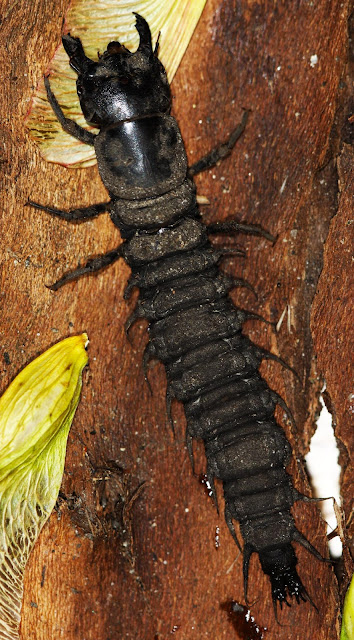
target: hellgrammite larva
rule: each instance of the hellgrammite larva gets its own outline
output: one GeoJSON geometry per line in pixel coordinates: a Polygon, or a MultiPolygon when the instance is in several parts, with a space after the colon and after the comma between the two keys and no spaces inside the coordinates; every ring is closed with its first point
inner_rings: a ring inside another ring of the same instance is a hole
{"type": "Polygon", "coordinates": [[[174,398],[183,403],[187,421],[187,445],[192,459],[192,438],[202,439],[205,446],[208,477],[214,492],[214,478],[222,479],[225,501],[225,519],[235,541],[241,550],[232,521],[238,520],[244,541],[243,554],[244,589],[246,598],[250,556],[257,551],[263,570],[270,577],[274,609],[294,596],[297,602],[311,600],[296,571],[297,559],[291,542],[296,540],[320,560],[321,555],[296,528],[290,509],[296,500],[309,500],[295,489],[285,467],[291,455],[289,442],[274,416],[276,405],[286,406],[283,400],[270,388],[257,371],[263,358],[280,359],[255,345],[242,332],[242,325],[247,318],[260,316],[234,306],[228,294],[236,286],[245,286],[245,281],[232,279],[218,268],[227,251],[213,246],[208,238],[213,234],[249,233],[275,240],[262,228],[233,221],[205,226],[198,209],[193,175],[212,166],[230,152],[246,125],[248,111],[228,141],[188,168],[185,150],[178,124],[170,114],[171,94],[165,70],[158,58],[158,42],[153,51],[149,26],[143,17],[135,13],[140,42],[134,54],[117,41],[111,42],[96,63],[86,56],[80,39],[65,34],[61,40],[77,75],[77,91],[85,121],[99,129],[97,136],[64,116],[46,77],[45,83],[49,101],[63,129],[82,142],[94,146],[101,178],[110,196],[110,201],[66,211],[40,205],[30,200],[28,204],[72,222],[89,219],[108,211],[113,222],[119,229],[124,242],[118,248],[88,261],[84,266],[66,274],[51,287],[54,291],[69,281],[101,269],[123,257],[132,272],[125,293],[126,298],[134,287],[139,287],[140,297],[129,324],[142,317],[149,321],[149,342],[144,355],[144,367],[151,358],[164,362],[167,376],[167,405],[174,398]]]}

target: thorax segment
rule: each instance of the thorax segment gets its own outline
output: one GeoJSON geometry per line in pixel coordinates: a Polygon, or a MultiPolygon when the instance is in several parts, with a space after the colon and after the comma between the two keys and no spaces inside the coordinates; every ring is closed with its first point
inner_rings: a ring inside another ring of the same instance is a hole
{"type": "Polygon", "coordinates": [[[187,172],[187,160],[184,145],[177,122],[171,115],[154,115],[149,117],[128,121],[102,129],[95,139],[95,147],[100,175],[103,182],[113,198],[132,200],[159,196],[177,187],[185,180],[187,172]]]}

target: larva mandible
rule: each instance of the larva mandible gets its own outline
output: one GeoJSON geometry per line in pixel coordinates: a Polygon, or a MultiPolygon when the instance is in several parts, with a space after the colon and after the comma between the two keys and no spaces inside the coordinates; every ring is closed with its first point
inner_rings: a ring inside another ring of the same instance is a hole
{"type": "Polygon", "coordinates": [[[136,286],[140,291],[140,298],[130,322],[141,316],[149,321],[149,342],[143,359],[156,358],[165,364],[168,383],[168,401],[175,398],[183,403],[187,419],[187,441],[197,438],[204,440],[210,482],[216,477],[222,480],[225,499],[225,518],[231,533],[240,548],[232,521],[238,519],[244,540],[243,570],[246,595],[249,561],[253,552],[257,552],[264,572],[270,577],[274,607],[294,596],[297,602],[311,600],[296,571],[297,560],[291,541],[298,541],[320,560],[320,554],[296,528],[290,509],[295,500],[307,499],[295,489],[285,468],[291,452],[289,443],[274,416],[275,406],[283,401],[260,376],[258,369],[263,357],[277,358],[258,347],[242,334],[242,325],[246,318],[259,316],[234,306],[228,296],[233,287],[245,283],[233,280],[218,269],[224,253],[211,245],[209,235],[219,233],[249,233],[273,238],[259,227],[233,222],[205,226],[199,213],[192,176],[213,165],[230,151],[246,126],[247,112],[226,145],[215,150],[189,168],[178,124],[170,114],[171,94],[165,71],[158,57],[158,44],[153,51],[150,30],[144,18],[135,13],[140,42],[134,54],[118,42],[111,42],[97,62],[86,57],[80,39],[65,35],[62,42],[77,75],[77,90],[85,120],[100,130],[96,136],[65,117],[46,78],[45,82],[49,101],[62,127],[80,141],[94,146],[101,178],[110,196],[110,201],[66,212],[29,201],[31,205],[69,221],[88,220],[108,210],[124,241],[118,248],[65,275],[51,287],[55,290],[70,280],[100,269],[123,257],[133,271],[126,291],[136,286]]]}

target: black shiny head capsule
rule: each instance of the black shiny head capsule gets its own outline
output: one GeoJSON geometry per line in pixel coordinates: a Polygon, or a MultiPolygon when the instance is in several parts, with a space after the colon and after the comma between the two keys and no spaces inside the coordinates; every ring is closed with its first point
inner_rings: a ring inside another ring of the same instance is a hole
{"type": "Polygon", "coordinates": [[[153,51],[149,25],[142,16],[136,14],[136,28],[140,37],[139,47],[133,53],[116,41],[109,43],[107,49],[96,63],[85,55],[80,39],[67,35],[62,37],[63,45],[70,58],[70,65],[78,73],[77,90],[83,114],[88,123],[98,127],[103,127],[125,121],[155,114],[164,114],[169,113],[171,105],[171,95],[166,73],[164,68],[157,56],[157,46],[153,51]]]}

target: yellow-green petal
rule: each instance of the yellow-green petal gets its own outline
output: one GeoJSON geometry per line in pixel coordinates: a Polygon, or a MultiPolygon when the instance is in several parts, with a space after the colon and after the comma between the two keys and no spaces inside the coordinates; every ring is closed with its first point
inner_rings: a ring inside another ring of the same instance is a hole
{"type": "Polygon", "coordinates": [[[341,631],[340,640],[354,640],[354,578],[353,576],[345,598],[343,611],[342,626],[341,631]]]}
{"type": "MultiPolygon", "coordinates": [[[[93,59],[97,59],[97,50],[103,52],[110,41],[118,40],[134,51],[138,44],[138,35],[134,26],[135,22],[133,11],[139,13],[148,21],[152,34],[153,42],[156,42],[160,30],[161,34],[159,45],[159,57],[166,68],[169,80],[171,82],[187,47],[205,5],[206,0],[159,0],[73,0],[66,17],[64,31],[81,38],[86,54],[93,59]]],[[[97,163],[93,147],[81,143],[64,132],[55,117],[47,100],[43,81],[41,81],[33,101],[27,124],[34,139],[39,145],[42,155],[46,160],[75,168],[89,166],[97,163]]],[[[46,72],[50,74],[52,88],[67,117],[73,119],[82,126],[89,129],[82,115],[76,91],[76,73],[69,67],[67,55],[60,44],[46,72]]]]}
{"type": "Polygon", "coordinates": [[[86,333],[63,340],[46,351],[28,365],[13,381],[0,399],[0,639],[19,640],[18,632],[23,592],[23,573],[30,552],[42,528],[54,507],[61,484],[64,467],[67,437],[80,398],[82,370],[87,363],[86,345],[88,341],[86,333]]]}

